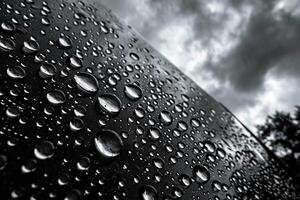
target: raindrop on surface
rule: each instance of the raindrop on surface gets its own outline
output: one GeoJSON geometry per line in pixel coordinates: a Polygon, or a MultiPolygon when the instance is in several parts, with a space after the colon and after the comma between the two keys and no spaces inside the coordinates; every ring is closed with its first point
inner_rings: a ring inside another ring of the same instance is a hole
{"type": "Polygon", "coordinates": [[[213,181],[212,184],[212,188],[214,192],[217,192],[221,190],[222,188],[222,186],[220,182],[218,181],[213,181]]]}
{"type": "Polygon", "coordinates": [[[14,50],[15,49],[15,45],[14,41],[10,40],[11,39],[0,38],[0,51],[3,52],[9,52],[14,50]]]}
{"type": "Polygon", "coordinates": [[[7,157],[5,155],[1,154],[0,155],[0,170],[3,170],[7,164],[7,157]]]}
{"type": "Polygon", "coordinates": [[[32,54],[38,51],[39,49],[39,43],[38,45],[37,41],[31,39],[27,41],[24,41],[22,49],[24,53],[31,54],[32,54]]]}
{"type": "Polygon", "coordinates": [[[154,159],[153,160],[153,166],[159,169],[162,169],[164,165],[163,159],[162,161],[160,158],[156,158],[154,159]]]}
{"type": "Polygon", "coordinates": [[[46,78],[51,77],[56,74],[57,70],[55,66],[53,64],[47,63],[45,63],[40,66],[39,75],[42,78],[46,78]]]}
{"type": "Polygon", "coordinates": [[[32,159],[28,160],[23,166],[22,164],[21,171],[24,173],[30,173],[36,170],[37,166],[37,160],[35,159],[32,159]]]}
{"type": "Polygon", "coordinates": [[[103,112],[105,114],[111,115],[115,115],[119,113],[121,108],[121,103],[119,99],[119,98],[112,94],[104,94],[100,96],[99,95],[97,102],[101,112],[103,112]]]}
{"type": "Polygon", "coordinates": [[[85,157],[81,157],[79,161],[77,163],[77,169],[83,171],[83,170],[87,170],[90,166],[91,162],[89,158],[84,156],[85,157]]]}
{"type": "Polygon", "coordinates": [[[75,132],[80,130],[84,127],[84,123],[81,119],[77,118],[75,118],[71,120],[69,125],[71,130],[71,131],[75,132]]]}
{"type": "Polygon", "coordinates": [[[42,142],[37,144],[34,149],[34,154],[38,159],[43,160],[51,158],[54,154],[55,150],[55,147],[53,143],[49,141],[44,141],[42,142]]]}
{"type": "Polygon", "coordinates": [[[139,189],[139,200],[157,200],[158,198],[156,189],[152,186],[148,185],[146,186],[145,186],[139,189]]]}
{"type": "Polygon", "coordinates": [[[124,88],[124,92],[126,96],[128,99],[136,101],[137,100],[142,97],[142,92],[140,88],[141,87],[139,87],[135,85],[126,85],[124,88]]]}
{"type": "Polygon", "coordinates": [[[210,174],[206,168],[202,166],[201,166],[198,165],[193,168],[193,176],[196,181],[197,182],[201,184],[204,184],[208,182],[210,178],[210,174]]]}
{"type": "Polygon", "coordinates": [[[139,60],[139,56],[135,53],[130,53],[130,56],[133,60],[138,61],[139,60]]]}
{"type": "Polygon", "coordinates": [[[72,48],[72,43],[70,38],[66,36],[61,36],[60,38],[59,36],[58,42],[59,46],[64,49],[68,49],[72,48]]]}
{"type": "Polygon", "coordinates": [[[170,125],[172,122],[172,117],[170,113],[166,111],[162,111],[159,116],[160,121],[165,125],[170,125]]]}
{"type": "Polygon", "coordinates": [[[98,82],[96,78],[91,74],[87,73],[79,73],[75,75],[74,78],[76,85],[79,91],[88,94],[93,94],[97,92],[98,88],[98,82]]]}
{"type": "Polygon", "coordinates": [[[62,91],[58,90],[53,90],[55,91],[52,91],[48,93],[47,93],[46,97],[49,103],[51,103],[53,105],[58,105],[62,104],[66,101],[66,97],[64,93],[62,91]]]}
{"type": "Polygon", "coordinates": [[[191,182],[191,181],[190,177],[184,174],[181,174],[178,179],[179,183],[183,186],[187,187],[190,186],[191,182]]]}
{"type": "Polygon", "coordinates": [[[14,32],[16,29],[16,27],[13,23],[9,22],[2,22],[1,24],[1,28],[3,31],[10,32],[14,32]]]}
{"type": "Polygon", "coordinates": [[[26,75],[26,73],[24,69],[23,68],[19,66],[14,66],[16,67],[11,67],[7,68],[7,74],[10,78],[17,79],[21,79],[25,77],[26,75]]]}
{"type": "Polygon", "coordinates": [[[82,61],[80,60],[81,59],[75,56],[72,56],[67,59],[67,64],[71,67],[75,69],[81,68],[82,66],[82,61]]]}
{"type": "Polygon", "coordinates": [[[121,153],[123,146],[123,142],[120,136],[115,132],[111,130],[104,130],[106,129],[99,131],[94,139],[94,143],[97,151],[101,157],[107,159],[111,159],[117,157],[121,153]]]}
{"type": "Polygon", "coordinates": [[[160,131],[156,128],[150,128],[148,132],[150,134],[148,135],[151,140],[155,141],[159,139],[160,137],[160,131]]]}

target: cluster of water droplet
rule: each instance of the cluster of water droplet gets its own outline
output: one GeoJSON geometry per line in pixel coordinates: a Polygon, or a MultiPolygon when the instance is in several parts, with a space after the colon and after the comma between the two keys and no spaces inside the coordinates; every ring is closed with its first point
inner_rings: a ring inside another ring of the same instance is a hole
{"type": "Polygon", "coordinates": [[[171,199],[266,199],[263,197],[278,196],[289,198],[293,191],[289,178],[285,173],[248,132],[219,104],[198,87],[143,41],[139,39],[131,28],[123,25],[102,6],[96,8],[82,3],[70,3],[62,1],[45,1],[23,0],[12,4],[8,1],[2,2],[0,6],[1,25],[0,30],[0,102],[2,126],[0,130],[0,188],[9,193],[9,199],[27,196],[33,199],[48,198],[81,199],[138,199],[142,200],[171,199]]]}

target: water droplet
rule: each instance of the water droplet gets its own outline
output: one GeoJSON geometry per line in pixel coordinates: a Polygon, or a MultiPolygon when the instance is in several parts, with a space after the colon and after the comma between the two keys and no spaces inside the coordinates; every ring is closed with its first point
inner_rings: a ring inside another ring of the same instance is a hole
{"type": "Polygon", "coordinates": [[[3,170],[7,164],[7,156],[6,156],[2,154],[0,154],[0,170],[3,170]]]}
{"type": "Polygon", "coordinates": [[[80,130],[84,127],[84,123],[81,119],[77,118],[75,118],[71,120],[69,125],[71,130],[71,131],[75,132],[80,130]]]}
{"type": "Polygon", "coordinates": [[[24,41],[22,49],[24,53],[31,54],[32,54],[38,51],[39,49],[39,44],[37,43],[38,42],[32,39],[31,39],[27,41],[24,41]]]}
{"type": "Polygon", "coordinates": [[[77,169],[83,171],[83,170],[87,170],[90,166],[91,162],[89,158],[84,156],[85,157],[81,157],[79,161],[77,163],[77,169]]]}
{"type": "Polygon", "coordinates": [[[163,159],[162,161],[160,158],[156,158],[154,159],[153,160],[153,166],[159,169],[162,169],[164,165],[163,159]]]}
{"type": "Polygon", "coordinates": [[[212,188],[214,192],[217,192],[221,190],[222,188],[222,186],[220,182],[218,181],[213,181],[212,184],[212,188]]]}
{"type": "Polygon", "coordinates": [[[99,131],[94,139],[94,143],[97,150],[97,151],[101,157],[107,159],[111,159],[117,157],[121,153],[123,146],[123,142],[120,136],[115,132],[111,130],[107,130],[105,129],[100,131],[99,131]]]}
{"type": "Polygon", "coordinates": [[[172,122],[172,117],[170,113],[166,111],[162,111],[159,116],[160,121],[165,125],[170,125],[172,122]]]}
{"type": "Polygon", "coordinates": [[[64,93],[62,91],[58,90],[53,90],[55,91],[52,91],[48,93],[47,93],[46,97],[49,103],[51,103],[53,105],[58,105],[62,104],[66,101],[66,97],[64,93]]]}
{"type": "Polygon", "coordinates": [[[91,74],[87,73],[79,73],[75,75],[74,78],[76,85],[79,91],[84,93],[87,94],[93,94],[97,92],[98,88],[98,82],[96,78],[91,74]]]}
{"type": "Polygon", "coordinates": [[[66,36],[60,36],[58,40],[59,46],[64,49],[68,49],[72,48],[72,43],[70,38],[66,36]]]}
{"type": "Polygon", "coordinates": [[[67,59],[67,64],[71,67],[75,69],[77,69],[82,67],[82,62],[79,58],[75,56],[72,56],[67,59]]]}
{"type": "Polygon", "coordinates": [[[145,186],[139,189],[139,199],[142,200],[157,200],[158,198],[156,189],[152,186],[148,185],[146,186],[145,186]]]}
{"type": "Polygon", "coordinates": [[[145,116],[145,110],[143,108],[139,107],[138,107],[134,110],[134,114],[136,117],[141,119],[142,118],[145,116]]]}
{"type": "Polygon", "coordinates": [[[151,140],[155,141],[159,139],[160,137],[160,131],[156,128],[150,128],[148,132],[150,134],[148,135],[151,140]]]}
{"type": "Polygon", "coordinates": [[[40,66],[39,75],[42,78],[46,78],[51,77],[56,74],[57,70],[55,66],[53,64],[47,63],[45,63],[40,66]]]}
{"type": "Polygon", "coordinates": [[[3,52],[9,52],[14,50],[15,49],[15,45],[14,41],[10,40],[11,39],[0,38],[0,51],[3,52]]]}
{"type": "Polygon", "coordinates": [[[14,32],[16,29],[16,27],[13,23],[9,22],[2,22],[1,24],[1,28],[3,31],[10,32],[14,32]]]}
{"type": "Polygon", "coordinates": [[[200,126],[200,121],[197,119],[194,118],[190,120],[192,121],[190,122],[192,127],[196,127],[195,128],[200,126]]]}
{"type": "Polygon", "coordinates": [[[119,98],[112,94],[104,94],[100,96],[99,96],[97,101],[101,112],[104,114],[113,115],[115,115],[119,113],[121,108],[121,103],[119,99],[119,98]]]}
{"type": "Polygon", "coordinates": [[[196,182],[201,183],[199,184],[204,184],[208,182],[210,178],[210,174],[206,168],[202,166],[201,166],[198,165],[193,168],[193,177],[195,178],[196,182]]]}
{"type": "Polygon", "coordinates": [[[21,169],[23,173],[30,173],[36,170],[37,166],[37,160],[35,159],[30,159],[23,165],[22,165],[21,169]]]}
{"type": "Polygon", "coordinates": [[[7,72],[8,76],[14,79],[21,79],[25,77],[26,76],[26,72],[25,71],[22,67],[18,66],[14,66],[16,67],[9,67],[7,70],[7,72]]]}
{"type": "Polygon", "coordinates": [[[51,158],[54,154],[55,150],[55,147],[53,143],[49,141],[44,141],[42,142],[37,144],[34,149],[34,154],[38,159],[43,160],[51,158]]]}
{"type": "Polygon", "coordinates": [[[139,87],[135,85],[126,85],[124,88],[124,92],[126,96],[128,99],[136,101],[137,100],[142,97],[142,92],[140,88],[141,87],[139,87]]]}
{"type": "Polygon", "coordinates": [[[139,60],[139,56],[135,53],[130,53],[130,57],[134,60],[138,61],[139,60]]]}
{"type": "Polygon", "coordinates": [[[184,174],[181,174],[178,179],[179,183],[183,186],[187,187],[190,186],[191,182],[191,181],[190,177],[184,174]]]}

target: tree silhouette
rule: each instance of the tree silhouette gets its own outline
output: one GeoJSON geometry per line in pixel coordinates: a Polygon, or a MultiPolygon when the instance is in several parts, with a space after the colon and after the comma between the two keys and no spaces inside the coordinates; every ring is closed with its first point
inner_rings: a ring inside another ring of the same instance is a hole
{"type": "Polygon", "coordinates": [[[300,127],[300,106],[295,106],[295,110],[294,113],[276,112],[272,115],[267,117],[265,124],[257,126],[258,136],[265,144],[269,148],[273,151],[275,155],[281,159],[286,166],[296,182],[296,184],[300,190],[300,127]]]}

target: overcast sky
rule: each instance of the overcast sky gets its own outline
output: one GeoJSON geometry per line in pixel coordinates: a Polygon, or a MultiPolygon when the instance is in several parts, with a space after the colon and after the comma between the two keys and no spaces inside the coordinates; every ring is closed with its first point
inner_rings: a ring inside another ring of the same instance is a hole
{"type": "Polygon", "coordinates": [[[268,114],[272,114],[275,110],[292,111],[294,106],[300,102],[300,0],[186,0],[101,0],[101,2],[113,11],[124,21],[135,29],[153,46],[210,94],[227,107],[243,122],[252,130],[255,131],[255,125],[263,123],[268,114]]]}

